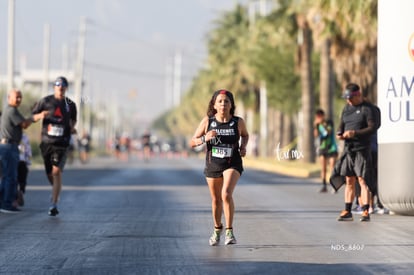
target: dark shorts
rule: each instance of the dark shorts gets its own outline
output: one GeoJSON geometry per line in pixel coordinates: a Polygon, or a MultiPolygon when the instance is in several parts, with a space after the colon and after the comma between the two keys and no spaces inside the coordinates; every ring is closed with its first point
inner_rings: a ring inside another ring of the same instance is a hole
{"type": "Polygon", "coordinates": [[[223,177],[223,172],[228,169],[234,169],[239,172],[240,176],[241,175],[244,169],[243,168],[242,162],[237,162],[233,163],[229,162],[231,163],[222,164],[218,165],[214,163],[207,163],[205,168],[204,171],[204,175],[209,178],[219,178],[223,177]]]}
{"type": "MultiPolygon", "coordinates": [[[[378,191],[378,187],[377,176],[378,171],[377,167],[378,153],[373,151],[371,152],[372,168],[372,172],[369,178],[367,179],[366,180],[368,185],[371,186],[370,189],[370,191],[374,194],[372,195],[377,195],[378,191]]],[[[359,184],[356,184],[355,187],[355,194],[358,198],[359,197],[361,193],[361,189],[359,184]]]]}
{"type": "Polygon", "coordinates": [[[334,151],[336,152],[328,152],[325,150],[318,150],[318,156],[322,156],[326,158],[337,158],[338,156],[338,152],[334,151]]]}
{"type": "Polygon", "coordinates": [[[372,158],[370,150],[364,150],[366,151],[347,152],[343,158],[340,164],[339,171],[341,176],[346,176],[353,177],[351,176],[362,177],[365,181],[369,188],[372,193],[376,193],[376,185],[373,181],[373,169],[372,158]]]}
{"type": "Polygon", "coordinates": [[[68,147],[66,146],[60,146],[52,144],[44,143],[43,142],[40,144],[40,148],[44,163],[46,174],[50,174],[52,171],[53,166],[59,167],[62,171],[65,165],[67,157],[68,147]]]}
{"type": "Polygon", "coordinates": [[[367,180],[371,176],[372,168],[372,161],[370,151],[361,151],[351,152],[347,153],[347,157],[344,160],[341,167],[341,175],[346,176],[354,176],[361,177],[367,180]]]}

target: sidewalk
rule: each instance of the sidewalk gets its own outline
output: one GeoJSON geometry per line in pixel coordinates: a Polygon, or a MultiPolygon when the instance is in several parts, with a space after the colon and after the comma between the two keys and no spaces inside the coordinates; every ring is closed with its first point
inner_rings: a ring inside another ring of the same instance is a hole
{"type": "Polygon", "coordinates": [[[317,163],[306,163],[299,160],[280,160],[280,161],[275,158],[264,158],[244,157],[243,162],[244,166],[269,172],[279,173],[284,175],[305,178],[310,178],[319,177],[320,173],[320,165],[317,163]]]}

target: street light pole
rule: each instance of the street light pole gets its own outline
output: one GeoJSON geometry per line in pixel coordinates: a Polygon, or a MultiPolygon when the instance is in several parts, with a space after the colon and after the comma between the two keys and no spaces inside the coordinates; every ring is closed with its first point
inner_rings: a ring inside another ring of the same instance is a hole
{"type": "Polygon", "coordinates": [[[83,119],[82,97],[82,87],[83,79],[84,59],[85,45],[86,33],[86,17],[81,17],[79,32],[78,46],[76,66],[75,77],[75,102],[77,106],[78,112],[78,127],[82,132],[83,128],[83,119]]]}
{"type": "Polygon", "coordinates": [[[182,55],[180,51],[175,52],[174,61],[174,65],[173,94],[173,106],[175,107],[179,105],[181,100],[181,84],[182,64],[182,55]]]}
{"type": "Polygon", "coordinates": [[[14,25],[15,5],[15,1],[13,0],[9,0],[8,3],[8,43],[7,66],[7,90],[5,93],[3,100],[3,110],[7,103],[7,95],[10,90],[14,88],[14,52],[15,42],[14,25]]]}
{"type": "Polygon", "coordinates": [[[43,66],[43,75],[42,88],[42,92],[46,95],[48,94],[49,80],[49,66],[50,46],[50,25],[45,23],[44,28],[44,37],[43,66]]]}

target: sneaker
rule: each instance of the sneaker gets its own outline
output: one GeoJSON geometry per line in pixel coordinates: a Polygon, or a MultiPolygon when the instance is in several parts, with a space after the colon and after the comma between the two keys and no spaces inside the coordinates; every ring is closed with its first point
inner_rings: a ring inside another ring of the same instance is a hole
{"type": "Polygon", "coordinates": [[[384,208],[375,207],[374,210],[374,212],[372,213],[376,214],[380,214],[380,215],[384,214],[385,210],[384,212],[384,208]]]}
{"type": "Polygon", "coordinates": [[[225,240],[225,245],[236,244],[237,242],[232,229],[226,229],[225,240]]]}
{"type": "Polygon", "coordinates": [[[370,215],[368,210],[364,210],[361,216],[360,221],[362,222],[366,222],[370,221],[370,215]]]}
{"type": "Polygon", "coordinates": [[[49,216],[55,216],[59,214],[59,212],[57,208],[55,207],[50,207],[48,213],[49,216]]]}
{"type": "Polygon", "coordinates": [[[358,214],[362,214],[363,211],[361,206],[359,205],[355,206],[352,210],[352,212],[358,214]]]}
{"type": "Polygon", "coordinates": [[[353,218],[352,213],[346,210],[343,210],[337,220],[340,221],[353,221],[353,218]]]}
{"type": "Polygon", "coordinates": [[[20,206],[24,206],[24,200],[23,193],[22,191],[18,191],[17,196],[17,200],[16,200],[18,205],[20,206]]]}
{"type": "Polygon", "coordinates": [[[326,185],[323,185],[323,186],[320,190],[319,192],[322,193],[326,193],[328,190],[326,185]]]}
{"type": "Polygon", "coordinates": [[[382,215],[385,214],[389,214],[389,210],[384,207],[380,208],[381,207],[377,207],[374,209],[374,213],[382,215]]]}
{"type": "Polygon", "coordinates": [[[220,236],[223,230],[223,228],[219,229],[214,229],[212,234],[209,240],[210,247],[211,246],[215,246],[219,244],[220,240],[220,236]]]}
{"type": "Polygon", "coordinates": [[[12,207],[8,208],[2,208],[1,207],[0,212],[9,214],[12,213],[17,213],[21,212],[21,210],[15,207],[12,207]]]}

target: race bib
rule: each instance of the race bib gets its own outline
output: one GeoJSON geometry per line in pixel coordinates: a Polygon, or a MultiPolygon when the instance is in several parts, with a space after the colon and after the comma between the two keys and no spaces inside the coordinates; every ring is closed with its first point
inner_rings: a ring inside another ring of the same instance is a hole
{"type": "Polygon", "coordinates": [[[49,124],[48,126],[47,133],[50,136],[60,137],[63,136],[64,132],[64,127],[60,125],[49,124]]]}
{"type": "Polygon", "coordinates": [[[219,147],[213,146],[212,149],[212,155],[213,157],[222,158],[231,157],[233,149],[228,147],[219,147]]]}

